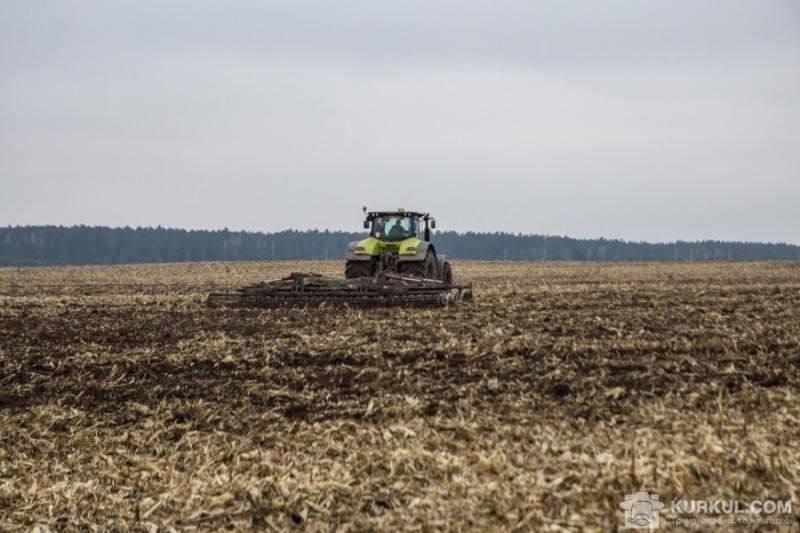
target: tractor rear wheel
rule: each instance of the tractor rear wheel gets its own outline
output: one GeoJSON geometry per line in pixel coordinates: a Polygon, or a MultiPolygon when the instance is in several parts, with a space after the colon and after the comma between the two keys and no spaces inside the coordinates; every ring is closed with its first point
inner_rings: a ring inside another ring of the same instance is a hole
{"type": "Polygon", "coordinates": [[[438,279],[437,272],[436,259],[434,253],[428,252],[424,261],[404,262],[400,263],[399,270],[401,274],[432,279],[438,279]]]}
{"type": "Polygon", "coordinates": [[[374,264],[374,260],[367,261],[346,261],[345,276],[347,279],[351,279],[365,277],[371,277],[373,274],[374,264]]]}
{"type": "Polygon", "coordinates": [[[446,260],[443,265],[442,280],[448,286],[453,284],[453,274],[451,264],[446,260]]]}

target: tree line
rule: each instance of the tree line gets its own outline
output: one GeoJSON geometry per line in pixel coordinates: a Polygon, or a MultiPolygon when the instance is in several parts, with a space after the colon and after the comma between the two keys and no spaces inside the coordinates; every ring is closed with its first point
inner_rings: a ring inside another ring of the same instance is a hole
{"type": "MultiPolygon", "coordinates": [[[[8,226],[0,229],[0,265],[7,266],[201,261],[291,259],[341,259],[348,242],[366,237],[364,233],[323,230],[288,230],[272,233],[220,230],[187,230],[156,227],[119,228],[83,226],[8,226]]],[[[790,244],[719,241],[652,243],[602,239],[577,239],[568,237],[490,232],[464,232],[443,231],[435,234],[434,241],[439,251],[457,259],[518,260],[753,260],[800,260],[800,246],[790,244]]]]}

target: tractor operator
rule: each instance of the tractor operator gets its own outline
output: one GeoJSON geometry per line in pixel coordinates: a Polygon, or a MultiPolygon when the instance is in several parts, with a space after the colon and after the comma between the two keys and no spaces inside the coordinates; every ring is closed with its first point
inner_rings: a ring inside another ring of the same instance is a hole
{"type": "Polygon", "coordinates": [[[401,223],[401,219],[397,218],[395,222],[388,234],[389,238],[396,239],[403,239],[406,235],[406,231],[403,227],[401,223]]]}

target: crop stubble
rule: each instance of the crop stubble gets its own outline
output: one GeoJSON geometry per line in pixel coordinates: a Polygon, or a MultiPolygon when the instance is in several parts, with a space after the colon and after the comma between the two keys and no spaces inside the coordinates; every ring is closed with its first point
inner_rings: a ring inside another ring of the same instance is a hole
{"type": "Polygon", "coordinates": [[[206,293],[300,270],[339,275],[339,262],[227,263],[0,269],[0,529],[91,526],[201,528],[297,527],[306,529],[559,528],[609,529],[620,524],[622,495],[646,488],[666,499],[794,499],[796,509],[800,476],[800,265],[792,263],[542,263],[458,262],[457,275],[476,284],[475,301],[442,310],[209,310],[203,305],[206,293]]]}

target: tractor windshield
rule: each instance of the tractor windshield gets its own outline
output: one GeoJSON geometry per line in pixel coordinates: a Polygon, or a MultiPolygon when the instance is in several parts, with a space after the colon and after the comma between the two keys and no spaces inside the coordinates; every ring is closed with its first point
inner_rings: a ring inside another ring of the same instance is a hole
{"type": "Polygon", "coordinates": [[[410,216],[388,215],[383,216],[378,216],[373,219],[371,235],[378,239],[386,241],[400,241],[416,235],[417,231],[417,222],[415,218],[410,216]]]}

